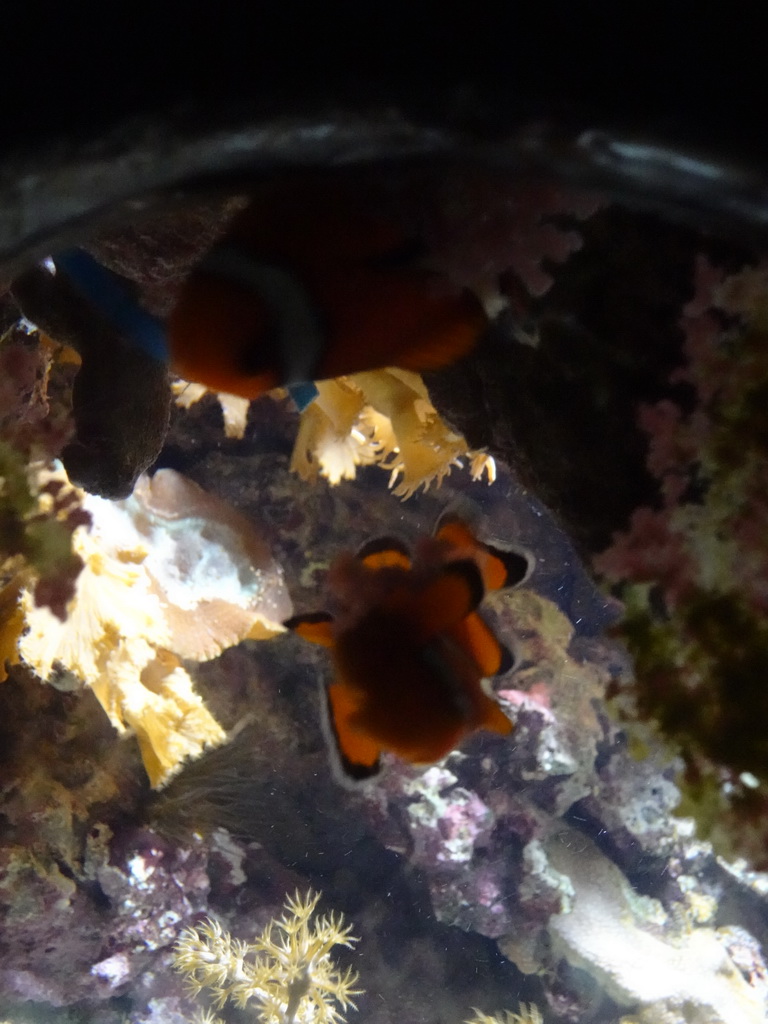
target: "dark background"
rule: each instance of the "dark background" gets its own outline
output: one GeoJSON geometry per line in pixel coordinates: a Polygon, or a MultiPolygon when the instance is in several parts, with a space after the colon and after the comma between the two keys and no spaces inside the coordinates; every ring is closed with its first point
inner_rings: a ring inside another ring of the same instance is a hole
{"type": "Polygon", "coordinates": [[[759,5],[526,3],[462,4],[456,14],[446,4],[336,3],[142,4],[34,3],[18,0],[2,5],[4,146],[29,143],[47,135],[95,134],[125,117],[171,107],[222,118],[246,107],[257,113],[309,113],[336,105],[356,109],[381,105],[396,107],[425,122],[448,123],[491,134],[536,117],[624,126],[762,161],[768,145],[762,123],[766,90],[759,5]]]}

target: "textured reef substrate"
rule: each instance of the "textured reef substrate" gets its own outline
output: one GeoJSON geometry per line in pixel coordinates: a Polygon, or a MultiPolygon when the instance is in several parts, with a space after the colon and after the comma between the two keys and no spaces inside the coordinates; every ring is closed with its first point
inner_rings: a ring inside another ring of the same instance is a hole
{"type": "MultiPolygon", "coordinates": [[[[250,941],[281,911],[286,893],[321,890],[323,912],[343,912],[360,943],[333,956],[360,973],[360,1020],[459,1023],[476,1008],[489,1013],[535,1003],[549,1022],[620,1021],[756,1024],[765,1017],[766,880],[744,862],[721,859],[688,819],[674,816],[683,782],[690,808],[702,822],[711,788],[696,803],[691,766],[716,774],[720,798],[734,782],[723,764],[691,758],[632,708],[632,662],[616,634],[621,605],[596,587],[583,565],[610,546],[646,504],[678,523],[653,455],[669,432],[637,410],[678,399],[677,427],[702,409],[718,427],[736,405],[714,406],[674,373],[706,352],[728,353],[742,335],[724,310],[697,353],[687,349],[683,311],[694,295],[701,236],[612,206],[578,226],[585,245],[559,269],[539,237],[527,265],[531,274],[552,271],[553,283],[535,298],[535,276],[516,324],[505,323],[464,365],[429,378],[430,397],[475,450],[485,447],[499,459],[499,479],[489,486],[456,469],[440,489],[397,502],[379,468],[359,469],[355,481],[306,483],[288,469],[298,420],[286,401],[266,397],[250,407],[243,438],[226,437],[220,407],[213,395],[172,414],[157,468],[173,469],[232,507],[254,527],[284,578],[297,613],[319,610],[325,571],[336,553],[388,533],[413,543],[453,502],[473,507],[487,540],[522,545],[536,556],[536,569],[522,588],[487,599],[483,609],[515,656],[515,667],[494,684],[516,727],[509,739],[479,733],[443,762],[424,771],[389,758],[376,784],[350,791],[332,773],[322,726],[323,687],[330,677],[327,656],[290,635],[219,643],[224,652],[189,647],[180,630],[150,640],[127,630],[133,612],[157,607],[157,575],[127,615],[102,631],[115,666],[125,657],[121,702],[57,669],[44,685],[25,664],[12,664],[1,687],[0,1008],[9,1019],[175,1024],[192,1019],[196,1007],[171,963],[180,930],[210,915],[235,937],[250,941]],[[130,700],[136,681],[160,698],[170,677],[193,681],[208,714],[232,739],[194,760],[160,790],[149,788],[147,751],[165,749],[130,700]]],[[[15,332],[3,349],[9,412],[3,420],[3,477],[19,483],[30,451],[60,452],[73,435],[66,401],[74,370],[48,360],[35,338],[15,332]],[[35,410],[43,379],[52,387],[45,418],[13,412],[35,410]]],[[[72,555],[67,540],[92,515],[54,485],[41,520],[57,522],[57,546],[32,543],[40,531],[16,528],[34,498],[20,484],[2,507],[16,546],[7,558],[38,566],[43,585],[37,595],[54,613],[69,601],[79,565],[49,553],[72,555]]],[[[690,450],[675,444],[675,471],[687,477],[679,502],[705,509],[718,474],[697,478],[690,450]]],[[[743,265],[742,254],[707,242],[707,258],[730,273],[743,265]]],[[[738,817],[731,832],[734,847],[761,850],[759,814],[754,839],[738,817]]],[[[650,610],[666,624],[676,591],[651,588],[650,610]]],[[[647,568],[613,558],[619,584],[647,568]]],[[[763,350],[757,322],[743,351],[763,350]]],[[[719,306],[713,294],[694,317],[719,306]]]]}

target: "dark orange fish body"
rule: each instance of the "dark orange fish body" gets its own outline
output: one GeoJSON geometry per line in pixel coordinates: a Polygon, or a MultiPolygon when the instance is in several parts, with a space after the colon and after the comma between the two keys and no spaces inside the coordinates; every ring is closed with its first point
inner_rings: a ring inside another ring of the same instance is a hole
{"type": "Polygon", "coordinates": [[[410,238],[376,212],[374,199],[364,188],[342,179],[312,181],[308,178],[291,180],[255,198],[187,279],[168,323],[171,368],[181,376],[215,389],[253,398],[275,386],[353,373],[393,365],[415,370],[435,369],[459,358],[471,349],[488,323],[481,303],[472,293],[419,263],[410,238]]]}
{"type": "Polygon", "coordinates": [[[357,556],[342,555],[329,570],[328,589],[336,614],[298,617],[287,624],[305,638],[330,647],[335,677],[328,689],[329,728],[344,772],[356,780],[377,773],[380,753],[387,750],[413,763],[433,763],[457,747],[466,736],[481,728],[507,735],[513,726],[496,701],[483,689],[483,680],[509,668],[510,656],[477,611],[491,576],[494,588],[516,584],[528,573],[528,558],[515,552],[499,552],[477,543],[466,525],[452,519],[441,526],[436,536],[420,545],[413,560],[401,544],[388,538],[365,547],[357,556]]]}

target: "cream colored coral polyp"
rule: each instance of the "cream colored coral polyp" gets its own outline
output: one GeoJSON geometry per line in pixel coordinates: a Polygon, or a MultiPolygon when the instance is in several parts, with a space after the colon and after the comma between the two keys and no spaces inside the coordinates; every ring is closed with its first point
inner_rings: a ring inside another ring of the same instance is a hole
{"type": "Polygon", "coordinates": [[[282,572],[257,528],[242,514],[172,470],[162,470],[152,478],[141,477],[131,498],[116,503],[86,495],[82,502],[93,518],[92,529],[77,528],[72,547],[85,563],[63,622],[46,608],[36,608],[30,591],[22,597],[27,630],[19,645],[20,656],[43,680],[51,680],[62,669],[91,688],[118,732],[135,734],[152,786],[164,785],[185,761],[224,741],[225,733],[206,708],[181,660],[205,661],[244,639],[263,639],[282,631],[281,621],[293,612],[282,572]]]}
{"type": "Polygon", "coordinates": [[[62,622],[46,608],[36,608],[29,590],[22,599],[28,628],[19,645],[21,657],[45,681],[60,667],[76,676],[91,688],[118,732],[134,731],[137,736],[151,785],[164,785],[187,758],[198,756],[204,748],[222,743],[226,735],[195,692],[191,678],[176,659],[170,668],[166,646],[171,635],[158,598],[154,595],[142,564],[145,553],[137,547],[110,554],[99,547],[97,539],[81,526],[73,537],[73,548],[84,561],[67,619],[62,622]]]}

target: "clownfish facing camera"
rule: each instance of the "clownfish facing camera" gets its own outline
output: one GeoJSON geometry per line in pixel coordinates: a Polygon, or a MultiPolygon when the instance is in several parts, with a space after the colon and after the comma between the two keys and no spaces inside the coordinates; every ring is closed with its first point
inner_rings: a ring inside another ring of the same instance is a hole
{"type": "Polygon", "coordinates": [[[421,371],[439,368],[468,353],[489,323],[478,297],[422,264],[422,254],[409,237],[377,212],[375,200],[362,186],[342,179],[295,178],[267,188],[233,221],[226,236],[212,248],[187,279],[167,323],[171,369],[185,379],[250,399],[275,387],[391,366],[421,371]]]}
{"type": "Polygon", "coordinates": [[[335,677],[326,691],[329,733],[345,777],[359,781],[378,773],[380,753],[387,750],[412,763],[427,764],[441,759],[475,731],[483,728],[506,736],[514,727],[497,702],[484,689],[483,680],[512,668],[512,657],[477,611],[486,591],[517,585],[529,575],[533,560],[519,551],[506,551],[480,543],[461,519],[449,518],[442,520],[434,537],[421,541],[413,557],[402,543],[389,537],[366,544],[356,555],[341,555],[330,567],[327,584],[335,612],[293,617],[285,625],[309,641],[330,647],[335,677]]]}

